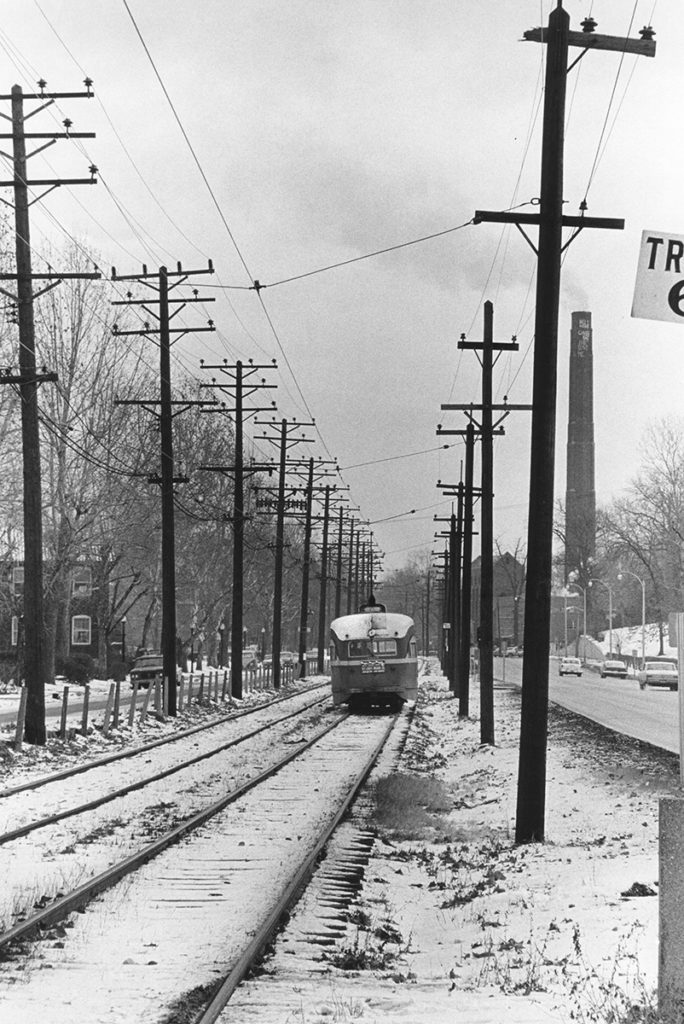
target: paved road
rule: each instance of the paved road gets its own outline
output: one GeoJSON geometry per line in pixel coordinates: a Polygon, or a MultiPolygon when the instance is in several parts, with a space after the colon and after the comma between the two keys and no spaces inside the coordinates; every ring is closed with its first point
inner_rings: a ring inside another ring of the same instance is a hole
{"type": "MultiPolygon", "coordinates": [[[[656,688],[641,690],[635,678],[619,679],[601,679],[598,674],[586,668],[582,677],[570,676],[558,677],[558,660],[552,659],[550,663],[549,682],[549,699],[602,725],[674,753],[679,753],[678,710],[678,693],[656,688]]],[[[507,681],[520,684],[522,675],[522,659],[506,659],[505,674],[507,681]]],[[[498,681],[502,678],[503,659],[495,659],[495,675],[498,681]]]]}

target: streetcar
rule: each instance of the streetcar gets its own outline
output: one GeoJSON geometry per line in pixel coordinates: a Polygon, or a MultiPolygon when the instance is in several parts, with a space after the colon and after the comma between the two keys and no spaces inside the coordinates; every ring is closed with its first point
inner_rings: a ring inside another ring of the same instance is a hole
{"type": "Polygon", "coordinates": [[[333,620],[330,627],[330,660],[333,702],[334,706],[347,703],[354,705],[396,704],[416,700],[418,667],[414,622],[408,615],[388,612],[385,605],[377,603],[371,594],[367,603],[361,606],[358,613],[339,617],[333,620]]]}

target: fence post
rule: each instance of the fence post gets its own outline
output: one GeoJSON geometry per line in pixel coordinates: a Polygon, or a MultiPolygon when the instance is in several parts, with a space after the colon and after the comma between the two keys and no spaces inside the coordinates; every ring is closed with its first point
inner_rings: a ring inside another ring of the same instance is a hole
{"type": "Polygon", "coordinates": [[[193,696],[193,676],[191,668],[188,678],[188,697],[187,699],[188,707],[189,709],[192,702],[193,696]]]}
{"type": "Polygon", "coordinates": [[[161,700],[162,700],[161,693],[161,677],[157,674],[154,681],[154,707],[157,715],[161,714],[162,707],[161,700]]]}
{"type": "Polygon", "coordinates": [[[223,678],[221,698],[222,702],[225,702],[226,696],[227,684],[228,674],[226,669],[224,667],[223,672],[223,678]]]}
{"type": "Polygon", "coordinates": [[[146,690],[142,708],[140,714],[140,720],[141,724],[144,724],[148,713],[149,705],[152,693],[152,685],[150,682],[146,690]]]}
{"type": "Polygon", "coordinates": [[[121,685],[120,681],[115,681],[115,690],[114,705],[112,727],[117,730],[119,726],[120,708],[121,685]]]}
{"type": "Polygon", "coordinates": [[[28,692],[25,684],[22,684],[20,690],[19,708],[18,709],[15,738],[14,750],[19,753],[22,749],[28,692]]]}
{"type": "Polygon", "coordinates": [[[66,739],[67,724],[68,704],[69,686],[65,685],[63,689],[61,713],[60,726],[60,730],[59,735],[62,740],[66,739]]]}
{"type": "Polygon", "coordinates": [[[181,675],[178,690],[178,710],[179,712],[183,710],[184,702],[184,694],[185,680],[183,675],[181,675]]]}
{"type": "Polygon", "coordinates": [[[164,677],[162,691],[161,690],[162,698],[162,718],[165,719],[168,715],[169,683],[168,677],[164,677]]]}
{"type": "Polygon", "coordinates": [[[90,695],[90,686],[87,682],[84,687],[82,715],[81,720],[81,733],[83,736],[87,736],[88,730],[89,705],[90,695]]]}
{"type": "Polygon", "coordinates": [[[129,708],[128,723],[129,727],[133,728],[135,718],[135,714],[137,702],[138,688],[138,680],[136,679],[133,683],[133,690],[129,708]]]}
{"type": "Polygon", "coordinates": [[[198,702],[202,700],[204,695],[204,674],[203,670],[200,674],[200,680],[198,694],[198,699],[197,697],[198,702]]]}
{"type": "Polygon", "coordinates": [[[115,684],[111,682],[104,714],[102,732],[105,737],[109,734],[110,722],[114,700],[115,688],[115,684]]]}

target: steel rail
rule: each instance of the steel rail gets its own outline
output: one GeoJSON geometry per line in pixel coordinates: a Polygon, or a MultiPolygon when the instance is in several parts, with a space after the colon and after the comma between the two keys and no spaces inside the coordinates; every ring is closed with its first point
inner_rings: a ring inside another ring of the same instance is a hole
{"type": "Polygon", "coordinates": [[[228,1003],[233,993],[273,934],[284,914],[295,901],[312,874],[319,856],[368,777],[377,760],[399,717],[398,713],[393,716],[381,738],[358,773],[331,821],[325,826],[315,846],[303,862],[290,877],[281,895],[265,921],[257,931],[208,1004],[196,1020],[194,1024],[214,1024],[228,1003]]]}
{"type": "Polygon", "coordinates": [[[70,913],[83,907],[96,895],[104,891],[190,833],[204,824],[230,804],[275,774],[318,742],[350,717],[347,713],[317,733],[279,761],[253,778],[233,789],[216,801],[119,863],[111,866],[104,871],[15,926],[0,934],[0,951],[13,944],[28,937],[37,930],[57,923],[62,920],[70,913]]]}
{"type": "Polygon", "coordinates": [[[209,750],[196,755],[182,762],[142,778],[78,805],[59,811],[0,834],[0,846],[25,836],[37,830],[97,808],[107,803],[141,789],[148,785],[161,780],[244,742],[265,731],[324,703],[330,699],[327,694],[304,707],[290,712],[275,720],[260,726],[239,737],[235,737],[209,750]]]}
{"type": "Polygon", "coordinates": [[[265,708],[291,699],[303,693],[312,692],[328,684],[322,683],[280,696],[263,704],[222,715],[218,718],[194,726],[125,750],[121,750],[41,777],[0,790],[0,799],[28,790],[34,790],[52,782],[59,781],[85,772],[91,769],[129,758],[167,744],[219,726],[227,721],[235,720],[257,712],[265,708]]]}

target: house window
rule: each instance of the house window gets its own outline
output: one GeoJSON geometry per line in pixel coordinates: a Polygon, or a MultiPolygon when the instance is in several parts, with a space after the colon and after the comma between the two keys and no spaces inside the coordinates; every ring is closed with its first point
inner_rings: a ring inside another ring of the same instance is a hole
{"type": "Polygon", "coordinates": [[[12,592],[15,597],[23,597],[24,591],[24,566],[16,566],[12,568],[12,592]]]}
{"type": "Polygon", "coordinates": [[[15,647],[18,645],[19,625],[19,616],[12,616],[11,623],[11,646],[15,647]]]}
{"type": "Polygon", "coordinates": [[[79,567],[74,570],[72,577],[72,596],[89,597],[92,593],[92,571],[90,567],[79,567]]]}
{"type": "Polygon", "coordinates": [[[90,645],[91,641],[91,616],[78,615],[72,617],[72,645],[90,645]]]}

